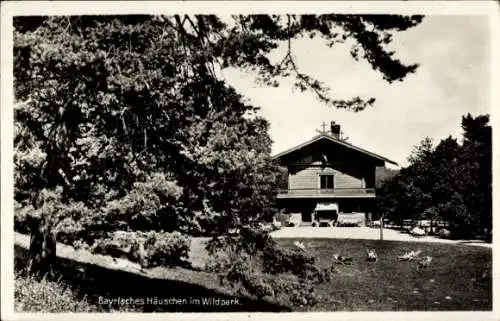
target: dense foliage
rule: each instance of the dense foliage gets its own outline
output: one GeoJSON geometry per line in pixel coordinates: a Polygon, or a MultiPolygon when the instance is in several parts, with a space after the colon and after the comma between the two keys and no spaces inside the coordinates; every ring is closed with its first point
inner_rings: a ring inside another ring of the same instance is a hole
{"type": "Polygon", "coordinates": [[[389,219],[402,224],[402,220],[407,219],[417,220],[421,219],[440,220],[449,223],[452,237],[466,238],[479,235],[490,238],[492,225],[492,138],[491,127],[488,123],[490,116],[484,115],[474,117],[469,114],[462,117],[463,139],[461,143],[451,137],[443,139],[435,148],[429,138],[424,139],[409,158],[410,165],[402,169],[399,174],[390,180],[382,187],[379,208],[381,212],[386,214],[389,219]]]}
{"type": "Polygon", "coordinates": [[[118,231],[111,234],[109,237],[100,239],[94,243],[91,249],[93,253],[125,258],[133,262],[139,263],[144,268],[148,268],[160,266],[173,266],[183,264],[188,258],[188,254],[190,246],[190,241],[188,237],[176,231],[171,233],[161,233],[153,231],[145,232],[128,232],[118,231]]]}
{"type": "Polygon", "coordinates": [[[281,247],[268,235],[257,232],[252,228],[244,228],[239,236],[217,238],[209,242],[209,248],[214,255],[206,267],[208,271],[216,273],[221,277],[221,282],[228,281],[234,286],[239,285],[249,294],[260,298],[267,297],[285,297],[292,303],[298,306],[313,305],[317,303],[318,298],[314,288],[319,284],[330,281],[336,271],[334,267],[324,268],[319,267],[317,258],[300,249],[287,249],[281,247]],[[279,274],[278,278],[272,277],[279,274]],[[250,244],[248,240],[254,241],[250,244]]]}
{"type": "MultiPolygon", "coordinates": [[[[312,77],[300,72],[293,56],[292,39],[307,36],[325,38],[329,47],[348,40],[352,42],[351,53],[355,59],[364,59],[389,82],[401,81],[418,66],[403,64],[386,46],[391,42],[393,33],[417,26],[422,20],[421,16],[336,15],[234,16],[227,22],[213,15],[176,16],[102,16],[18,17],[14,19],[15,131],[15,170],[16,228],[33,233],[33,260],[54,259],[34,254],[48,245],[55,250],[54,239],[58,239],[70,244],[91,245],[98,240],[106,240],[113,231],[176,231],[192,235],[207,234],[226,237],[229,230],[256,228],[255,222],[274,215],[275,182],[280,169],[272,162],[267,120],[256,116],[257,108],[248,104],[217,72],[220,68],[234,67],[255,70],[261,83],[277,86],[281,77],[291,77],[300,89],[313,91],[319,99],[335,107],[358,111],[374,103],[374,99],[354,98],[346,101],[334,99],[328,95],[328,87],[312,77]],[[283,44],[289,49],[281,62],[273,62],[267,57],[272,50],[283,44]],[[27,225],[29,213],[39,218],[27,225]]],[[[257,234],[240,234],[240,247],[260,247],[257,234]]],[[[167,245],[156,243],[162,256],[170,250],[167,245]]]]}

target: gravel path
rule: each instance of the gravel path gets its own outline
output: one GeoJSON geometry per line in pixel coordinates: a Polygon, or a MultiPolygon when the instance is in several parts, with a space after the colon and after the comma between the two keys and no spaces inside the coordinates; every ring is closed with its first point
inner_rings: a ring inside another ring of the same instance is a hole
{"type": "MultiPolygon", "coordinates": [[[[286,227],[271,233],[274,238],[344,238],[376,240],[380,239],[380,228],[358,227],[338,227],[334,228],[322,227],[286,227]]],[[[383,229],[383,239],[395,241],[418,242],[447,243],[472,245],[477,246],[492,247],[492,243],[486,243],[481,241],[459,240],[454,240],[442,239],[431,236],[417,237],[391,229],[383,229]]]]}

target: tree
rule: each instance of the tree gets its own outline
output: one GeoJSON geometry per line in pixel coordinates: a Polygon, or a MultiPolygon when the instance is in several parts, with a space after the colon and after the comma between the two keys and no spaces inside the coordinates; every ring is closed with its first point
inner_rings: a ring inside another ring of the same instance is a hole
{"type": "Polygon", "coordinates": [[[419,145],[415,146],[411,152],[409,157],[408,158],[408,162],[411,164],[416,164],[420,162],[424,162],[429,161],[429,157],[432,155],[433,149],[433,142],[432,138],[428,137],[426,137],[422,140],[421,140],[419,145]]]}
{"type": "Polygon", "coordinates": [[[478,217],[478,227],[482,229],[481,233],[485,233],[487,237],[491,240],[492,221],[492,131],[489,121],[489,115],[480,115],[474,118],[472,115],[468,114],[462,117],[462,127],[464,131],[463,148],[462,156],[467,164],[470,172],[464,187],[466,198],[465,203],[471,213],[477,213],[478,217]]]}
{"type": "Polygon", "coordinates": [[[469,173],[467,166],[461,159],[462,148],[455,139],[450,136],[439,143],[433,153],[431,169],[434,178],[430,186],[432,198],[432,206],[428,207],[433,209],[439,219],[449,222],[452,234],[456,236],[460,235],[467,236],[471,235],[466,232],[474,230],[470,213],[463,208],[463,204],[465,195],[464,190],[465,183],[468,179],[469,173]]]}
{"type": "Polygon", "coordinates": [[[414,146],[408,159],[410,165],[402,169],[394,176],[384,182],[380,191],[378,199],[379,207],[380,211],[386,213],[386,217],[396,222],[402,227],[404,219],[418,220],[422,214],[430,205],[431,198],[430,191],[434,177],[432,172],[431,159],[433,151],[433,146],[432,139],[425,137],[418,146],[414,146]]]}
{"type": "MultiPolygon", "coordinates": [[[[99,230],[116,229],[123,225],[135,229],[149,229],[160,226],[192,232],[197,229],[208,229],[224,236],[229,228],[253,224],[257,218],[273,212],[274,182],[278,171],[271,161],[267,121],[254,115],[258,108],[244,103],[243,98],[217,74],[216,68],[236,67],[258,71],[258,81],[277,86],[280,77],[292,77],[300,90],[312,90],[320,100],[334,107],[359,111],[374,103],[374,99],[355,98],[346,101],[330,98],[326,85],[299,70],[293,55],[293,39],[306,36],[323,38],[329,47],[352,38],[351,53],[355,59],[364,59],[389,82],[400,81],[416,70],[417,65],[406,65],[385,47],[392,41],[392,33],[406,30],[419,24],[422,16],[368,15],[266,15],[236,16],[226,23],[214,15],[176,15],[171,16],[116,16],[18,17],[14,19],[14,69],[16,108],[16,201],[25,206],[31,203],[36,212],[40,205],[35,201],[42,190],[58,191],[62,205],[80,204],[80,225],[89,238],[99,230]],[[288,49],[282,61],[273,64],[267,56],[283,42],[288,49]]],[[[53,235],[53,224],[46,223],[41,236],[53,235]]]]}
{"type": "Polygon", "coordinates": [[[490,117],[481,115],[475,118],[469,114],[461,119],[464,132],[462,144],[450,136],[440,141],[434,149],[429,138],[424,139],[419,146],[414,149],[409,159],[411,165],[402,169],[398,175],[384,185],[381,190],[380,208],[395,220],[427,218],[433,220],[443,220],[448,222],[453,236],[459,238],[468,238],[480,235],[491,237],[492,214],[491,200],[492,196],[491,189],[491,128],[488,123],[490,117]]]}
{"type": "Polygon", "coordinates": [[[399,173],[399,170],[395,169],[392,169],[384,167],[378,167],[376,168],[375,181],[375,186],[376,188],[380,188],[383,186],[384,182],[391,179],[399,173]]]}

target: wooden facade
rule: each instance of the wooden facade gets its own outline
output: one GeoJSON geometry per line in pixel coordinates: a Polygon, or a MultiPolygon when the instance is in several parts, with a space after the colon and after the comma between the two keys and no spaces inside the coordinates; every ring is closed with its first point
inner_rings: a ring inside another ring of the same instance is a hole
{"type": "Polygon", "coordinates": [[[385,158],[362,149],[343,141],[334,135],[324,133],[307,142],[275,156],[275,158],[285,170],[285,174],[280,178],[278,194],[278,204],[285,213],[301,213],[303,222],[311,221],[311,215],[316,205],[320,203],[333,202],[339,206],[339,215],[350,213],[364,213],[367,219],[374,210],[376,194],[375,185],[375,176],[376,168],[385,166],[385,162],[395,163],[385,158]]]}

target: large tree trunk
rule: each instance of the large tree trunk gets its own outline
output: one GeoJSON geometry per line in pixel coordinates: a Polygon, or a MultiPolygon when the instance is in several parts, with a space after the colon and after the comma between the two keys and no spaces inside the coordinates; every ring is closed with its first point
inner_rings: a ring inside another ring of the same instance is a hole
{"type": "Polygon", "coordinates": [[[52,227],[52,223],[50,219],[43,218],[34,222],[31,227],[31,235],[29,253],[28,271],[31,275],[35,275],[41,277],[47,275],[52,277],[53,273],[52,267],[56,259],[56,238],[52,227]]]}

